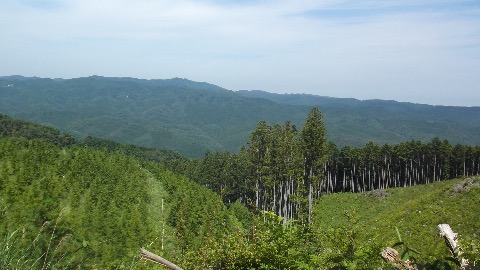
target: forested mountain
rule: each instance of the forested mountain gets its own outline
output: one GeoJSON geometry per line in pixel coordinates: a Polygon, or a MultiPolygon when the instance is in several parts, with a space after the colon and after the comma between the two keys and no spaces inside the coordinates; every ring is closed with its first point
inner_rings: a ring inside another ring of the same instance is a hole
{"type": "Polygon", "coordinates": [[[435,137],[440,137],[448,140],[453,143],[476,145],[480,144],[479,136],[480,132],[480,107],[435,106],[385,100],[359,100],[351,98],[341,98],[325,97],[306,94],[275,94],[257,90],[251,91],[242,90],[237,93],[245,97],[267,99],[281,104],[299,106],[319,107],[325,117],[326,125],[330,135],[329,139],[338,145],[361,146],[370,141],[380,144],[389,143],[389,144],[415,140],[427,141],[435,137]]]}
{"type": "Polygon", "coordinates": [[[211,85],[193,82],[182,79],[160,80],[141,80],[126,78],[112,78],[94,77],[65,80],[56,80],[48,79],[5,77],[0,80],[0,84],[7,87],[0,87],[0,112],[18,118],[54,126],[80,137],[88,135],[136,145],[174,150],[192,157],[202,156],[206,150],[220,150],[233,149],[238,150],[258,121],[264,118],[273,122],[279,122],[291,117],[298,119],[306,113],[294,107],[288,107],[265,100],[244,98],[232,92],[211,85]]]}
{"type": "Polygon", "coordinates": [[[412,140],[430,141],[435,136],[452,142],[473,145],[480,144],[480,108],[432,106],[379,100],[361,101],[349,99],[325,98],[307,95],[278,95],[255,91],[230,91],[217,86],[177,78],[168,80],[143,80],[131,78],[107,78],[95,76],[75,79],[51,79],[10,76],[0,78],[0,112],[15,117],[56,127],[82,138],[89,135],[122,143],[128,143],[148,147],[163,148],[177,151],[189,157],[201,157],[207,151],[228,151],[238,152],[258,122],[264,120],[272,124],[281,124],[287,119],[299,128],[304,125],[305,117],[313,105],[318,106],[324,115],[329,140],[340,146],[361,146],[370,141],[380,144],[402,142],[412,140]]]}

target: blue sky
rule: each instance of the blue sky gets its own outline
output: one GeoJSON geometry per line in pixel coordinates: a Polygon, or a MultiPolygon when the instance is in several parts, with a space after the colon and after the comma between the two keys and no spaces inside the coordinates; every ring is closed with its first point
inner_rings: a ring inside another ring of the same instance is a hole
{"type": "Polygon", "coordinates": [[[307,93],[325,96],[365,99],[385,99],[439,105],[480,106],[480,1],[438,1],[429,0],[369,1],[249,0],[245,1],[219,0],[100,0],[1,0],[0,8],[0,76],[17,74],[28,76],[72,78],[94,75],[156,79],[178,77],[212,83],[231,90],[256,89],[280,93],[307,93]]]}

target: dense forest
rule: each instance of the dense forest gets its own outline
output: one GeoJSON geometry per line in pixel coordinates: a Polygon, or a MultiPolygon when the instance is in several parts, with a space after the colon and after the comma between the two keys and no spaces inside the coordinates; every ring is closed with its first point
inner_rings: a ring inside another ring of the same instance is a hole
{"type": "Polygon", "coordinates": [[[440,180],[478,175],[479,147],[452,145],[436,137],[427,143],[413,141],[390,146],[380,146],[370,143],[363,147],[337,147],[328,141],[321,111],[313,108],[300,132],[289,122],[271,126],[262,120],[251,134],[246,146],[238,153],[221,152],[207,153],[203,159],[189,160],[174,152],[122,144],[89,136],[81,140],[52,128],[0,115],[0,269],[105,269],[109,268],[156,269],[152,263],[138,259],[139,248],[144,247],[188,269],[371,269],[387,265],[377,256],[382,248],[395,242],[395,227],[423,253],[417,255],[418,260],[431,265],[448,263],[441,241],[428,236],[438,223],[453,223],[464,238],[466,256],[473,261],[480,259],[476,247],[480,244],[476,235],[480,226],[476,211],[480,198],[480,179],[476,177],[449,182],[440,180]],[[405,187],[424,183],[431,183],[414,187],[405,187]]]}

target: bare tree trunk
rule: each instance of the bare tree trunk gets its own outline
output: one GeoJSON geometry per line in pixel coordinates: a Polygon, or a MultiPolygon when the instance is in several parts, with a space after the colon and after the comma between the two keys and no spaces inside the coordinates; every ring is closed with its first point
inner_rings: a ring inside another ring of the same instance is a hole
{"type": "Polygon", "coordinates": [[[274,193],[273,194],[272,202],[273,204],[272,208],[274,213],[277,215],[281,216],[281,208],[280,208],[277,200],[279,199],[278,193],[279,193],[278,187],[277,180],[275,180],[273,190],[274,193]]]}
{"type": "MultiPolygon", "coordinates": [[[[308,203],[308,223],[311,223],[312,221],[312,217],[313,199],[313,190],[312,181],[310,178],[309,182],[309,186],[308,203]]],[[[312,178],[312,171],[310,175],[312,178]]]]}
{"type": "Polygon", "coordinates": [[[467,259],[461,258],[461,256],[463,253],[462,249],[458,246],[457,242],[457,238],[458,234],[453,232],[451,228],[448,224],[439,224],[437,227],[437,231],[440,236],[443,237],[448,248],[449,248],[452,255],[460,264],[460,268],[458,269],[467,269],[469,263],[467,259]]]}
{"type": "Polygon", "coordinates": [[[256,188],[256,192],[255,190],[256,196],[256,203],[255,205],[258,210],[259,207],[259,203],[260,205],[259,200],[260,199],[259,196],[260,198],[259,191],[259,181],[257,178],[255,186],[256,188]]]}

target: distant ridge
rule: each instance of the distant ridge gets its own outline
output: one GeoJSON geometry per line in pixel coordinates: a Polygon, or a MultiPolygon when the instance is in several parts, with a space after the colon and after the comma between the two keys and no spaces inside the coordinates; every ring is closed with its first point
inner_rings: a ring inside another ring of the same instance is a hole
{"type": "Polygon", "coordinates": [[[308,112],[313,106],[317,106],[323,113],[330,140],[339,145],[361,146],[370,141],[380,144],[416,140],[427,141],[434,137],[444,138],[451,142],[472,145],[480,145],[480,107],[458,107],[436,106],[380,100],[361,101],[353,98],[338,98],[301,94],[274,94],[262,91],[233,91],[208,83],[179,78],[156,80],[94,76],[70,79],[51,79],[17,76],[0,77],[0,112],[13,117],[56,127],[80,138],[91,136],[142,146],[175,150],[188,157],[202,157],[206,151],[238,151],[246,143],[251,132],[259,120],[265,120],[270,124],[282,124],[289,120],[300,129],[308,112]]]}
{"type": "Polygon", "coordinates": [[[321,96],[309,94],[283,94],[271,93],[261,90],[240,90],[236,92],[245,97],[256,98],[262,98],[270,100],[282,104],[292,105],[299,106],[323,106],[342,105],[353,106],[358,105],[362,102],[360,100],[352,98],[338,98],[325,96],[321,96]]]}
{"type": "Polygon", "coordinates": [[[303,93],[301,94],[294,93],[286,94],[271,93],[263,90],[238,90],[237,93],[245,97],[258,98],[262,98],[274,101],[275,102],[283,104],[301,106],[338,106],[338,105],[359,107],[363,106],[382,105],[396,106],[401,105],[417,107],[422,107],[426,106],[435,107],[445,107],[468,108],[475,108],[480,106],[456,106],[434,105],[407,102],[403,102],[392,100],[371,99],[367,100],[361,100],[353,98],[342,98],[316,95],[303,93]]]}

